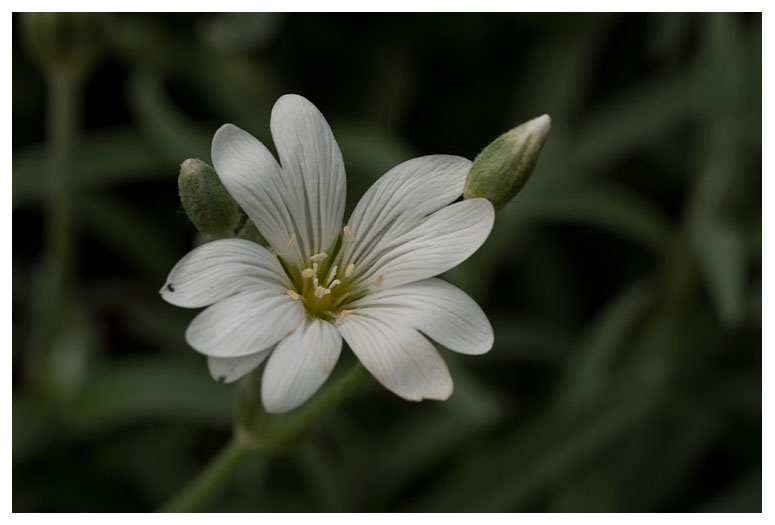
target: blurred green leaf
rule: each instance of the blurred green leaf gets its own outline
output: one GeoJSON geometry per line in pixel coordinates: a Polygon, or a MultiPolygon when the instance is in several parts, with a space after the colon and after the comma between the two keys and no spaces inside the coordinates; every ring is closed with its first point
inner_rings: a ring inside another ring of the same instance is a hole
{"type": "Polygon", "coordinates": [[[746,317],[748,308],[747,263],[744,243],[739,229],[730,224],[718,224],[695,233],[694,241],[699,267],[721,321],[728,326],[738,326],[746,317]]]}
{"type": "Polygon", "coordinates": [[[216,47],[224,49],[253,49],[259,47],[267,42],[276,35],[283,17],[283,13],[220,13],[211,17],[204,25],[202,32],[207,40],[216,47]]]}
{"type": "Polygon", "coordinates": [[[643,315],[646,309],[653,301],[653,291],[647,283],[640,283],[628,289],[613,300],[587,329],[571,354],[564,379],[561,383],[558,395],[558,402],[561,408],[571,413],[605,395],[612,379],[612,369],[618,353],[622,351],[636,324],[643,315]]]}
{"type": "Polygon", "coordinates": [[[104,192],[99,194],[92,194],[82,200],[78,208],[80,215],[80,223],[84,230],[98,238],[102,244],[111,248],[124,260],[134,265],[137,270],[151,281],[161,283],[180,255],[176,250],[174,239],[170,238],[172,231],[159,227],[157,220],[149,216],[141,210],[135,208],[126,200],[104,192]]]}
{"type": "MultiPolygon", "coordinates": [[[[168,177],[173,181],[176,175],[174,171],[166,172],[170,165],[151,147],[150,143],[133,130],[120,130],[104,131],[82,139],[73,155],[71,172],[74,185],[80,191],[125,182],[138,181],[168,177]]],[[[43,146],[34,146],[13,155],[12,193],[14,206],[30,202],[36,202],[45,197],[48,185],[47,174],[47,155],[43,146]]]]}
{"type": "Polygon", "coordinates": [[[435,488],[431,496],[422,503],[422,507],[449,512],[491,511],[502,512],[522,510],[526,502],[537,496],[555,482],[604,452],[614,441],[622,439],[637,426],[652,415],[657,402],[659,389],[655,383],[628,382],[619,385],[609,393],[604,403],[575,414],[575,418],[558,417],[551,413],[524,427],[519,427],[504,438],[486,446],[486,450],[468,458],[435,488]]]}
{"type": "Polygon", "coordinates": [[[723,513],[742,512],[762,512],[762,473],[761,468],[753,470],[734,483],[729,487],[706,502],[702,506],[699,510],[703,512],[723,513]]]}
{"type": "Polygon", "coordinates": [[[617,161],[625,155],[659,141],[666,140],[699,109],[696,88],[696,79],[694,70],[684,69],[676,73],[646,80],[607,100],[600,107],[593,109],[590,115],[575,132],[575,142],[568,154],[573,165],[579,165],[591,169],[600,169],[617,161]]]}
{"type": "Polygon", "coordinates": [[[233,418],[234,410],[233,386],[224,385],[212,380],[207,373],[203,358],[196,366],[186,365],[177,360],[167,361],[157,358],[118,361],[101,370],[95,371],[93,380],[87,384],[69,412],[66,424],[75,435],[93,434],[140,422],[147,422],[155,419],[229,427],[233,418]]]}
{"type": "Polygon", "coordinates": [[[149,71],[140,71],[133,76],[129,84],[129,96],[132,109],[144,134],[158,147],[159,153],[171,162],[178,164],[188,158],[209,159],[211,135],[176,108],[163,89],[162,80],[159,76],[149,71]]]}
{"type": "Polygon", "coordinates": [[[541,222],[552,222],[559,221],[592,226],[621,236],[640,245],[655,254],[661,253],[670,235],[669,223],[658,209],[633,192],[612,183],[596,182],[568,192],[557,192],[550,195],[536,194],[527,194],[515,200],[503,213],[503,222],[510,223],[541,222]]]}

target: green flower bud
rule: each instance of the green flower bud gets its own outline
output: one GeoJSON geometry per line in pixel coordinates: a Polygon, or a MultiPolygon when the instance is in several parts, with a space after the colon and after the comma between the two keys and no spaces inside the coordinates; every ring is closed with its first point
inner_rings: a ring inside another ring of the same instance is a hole
{"type": "Polygon", "coordinates": [[[209,164],[197,159],[188,159],[181,164],[178,184],[180,199],[188,217],[202,233],[218,236],[231,236],[240,219],[240,210],[221,182],[215,171],[209,164]]]}
{"type": "Polygon", "coordinates": [[[486,147],[475,159],[464,186],[464,199],[483,197],[489,199],[496,210],[501,208],[513,198],[525,185],[537,162],[539,154],[550,130],[551,118],[545,114],[522,124],[500,136],[486,147]]]}
{"type": "Polygon", "coordinates": [[[47,74],[64,74],[76,77],[84,76],[96,63],[104,49],[108,34],[107,17],[104,13],[26,13],[23,18],[24,36],[29,52],[40,68],[47,74]]]}

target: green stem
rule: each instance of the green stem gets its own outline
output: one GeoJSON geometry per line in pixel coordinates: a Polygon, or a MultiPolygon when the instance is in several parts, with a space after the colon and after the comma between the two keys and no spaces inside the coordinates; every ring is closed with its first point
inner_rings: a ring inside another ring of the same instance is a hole
{"type": "Polygon", "coordinates": [[[262,451],[269,452],[273,449],[283,448],[293,444],[307,432],[318,420],[350,395],[367,375],[362,365],[358,363],[335,383],[323,391],[300,410],[288,416],[283,416],[282,420],[259,436],[241,427],[237,428],[234,436],[212,461],[173,498],[160,508],[164,512],[191,512],[202,508],[222,492],[243,460],[250,455],[262,451]]]}
{"type": "Polygon", "coordinates": [[[72,249],[73,232],[72,207],[71,161],[77,132],[80,94],[80,83],[73,75],[62,71],[51,71],[48,76],[48,119],[47,124],[48,146],[48,196],[46,220],[46,252],[42,262],[40,280],[36,284],[33,308],[35,323],[38,330],[31,340],[29,372],[34,376],[40,369],[39,362],[53,343],[57,332],[63,323],[62,317],[68,294],[67,288],[74,264],[72,249]]]}
{"type": "Polygon", "coordinates": [[[193,512],[207,505],[226,485],[231,478],[233,473],[246,457],[250,450],[245,443],[238,439],[232,438],[227,444],[187,486],[160,509],[163,512],[193,512]]]}

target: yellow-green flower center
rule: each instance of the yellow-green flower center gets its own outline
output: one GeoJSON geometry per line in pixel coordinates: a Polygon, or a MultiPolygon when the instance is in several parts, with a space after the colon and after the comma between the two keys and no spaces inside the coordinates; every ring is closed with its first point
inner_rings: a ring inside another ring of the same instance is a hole
{"type": "Polygon", "coordinates": [[[311,257],[308,266],[300,271],[292,273],[294,288],[288,290],[288,295],[303,303],[308,315],[337,323],[351,311],[346,309],[347,303],[354,298],[351,277],[354,271],[354,265],[350,264],[342,268],[338,265],[325,253],[318,253],[311,257]]]}

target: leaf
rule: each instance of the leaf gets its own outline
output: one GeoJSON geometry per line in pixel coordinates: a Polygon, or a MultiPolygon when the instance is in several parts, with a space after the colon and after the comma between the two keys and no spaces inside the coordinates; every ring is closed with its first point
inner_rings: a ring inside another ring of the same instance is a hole
{"type": "Polygon", "coordinates": [[[105,193],[100,193],[83,199],[77,209],[80,215],[80,224],[88,232],[94,235],[105,245],[109,247],[153,282],[161,282],[177,260],[179,255],[175,247],[176,243],[165,228],[160,228],[154,218],[129,204],[127,200],[105,193]]]}
{"type": "Polygon", "coordinates": [[[600,396],[606,393],[612,379],[613,367],[617,353],[623,349],[635,326],[653,300],[653,290],[645,283],[639,283],[623,292],[610,303],[588,327],[572,352],[558,396],[558,405],[569,412],[574,412],[584,405],[598,401],[600,396]]]}
{"type": "Polygon", "coordinates": [[[95,373],[93,379],[85,385],[82,394],[69,411],[68,427],[77,436],[102,432],[124,426],[155,420],[172,421],[228,427],[233,417],[233,387],[214,382],[208,375],[203,361],[193,366],[184,364],[180,360],[138,359],[128,361],[119,361],[95,373]]]}
{"type": "Polygon", "coordinates": [[[563,192],[558,191],[551,194],[529,194],[519,199],[503,211],[509,215],[503,220],[508,222],[521,223],[528,222],[568,222],[587,225],[606,230],[636,243],[655,254],[659,254],[664,248],[670,235],[668,222],[659,210],[636,194],[612,183],[595,182],[587,184],[583,187],[563,192]]]}
{"type": "Polygon", "coordinates": [[[571,165],[578,166],[585,170],[600,169],[617,161],[626,155],[642,149],[647,145],[665,140],[684,122],[697,112],[699,103],[696,92],[696,80],[694,71],[683,69],[679,72],[643,81],[625,92],[606,100],[601,107],[593,109],[590,115],[575,132],[575,144],[568,153],[571,165]]]}
{"type": "MultiPolygon", "coordinates": [[[[128,129],[102,131],[79,141],[72,160],[73,164],[71,174],[74,186],[80,191],[108,186],[119,183],[155,179],[167,177],[174,178],[176,173],[169,169],[175,165],[168,162],[151,147],[149,143],[136,132],[128,129]]],[[[13,172],[12,183],[13,206],[36,202],[46,197],[48,185],[47,170],[48,159],[46,149],[42,146],[34,146],[13,155],[12,168],[13,172]]]]}
{"type": "Polygon", "coordinates": [[[488,444],[457,467],[424,501],[423,508],[447,512],[469,512],[473,511],[506,512],[518,510],[553,484],[589,462],[653,414],[659,394],[659,385],[640,382],[625,382],[612,391],[606,402],[588,410],[579,412],[574,418],[558,417],[551,413],[524,427],[520,426],[500,440],[488,444]]]}
{"type": "Polygon", "coordinates": [[[736,227],[728,223],[703,228],[693,236],[694,243],[701,275],[709,292],[717,314],[724,325],[731,327],[739,326],[747,316],[748,303],[747,260],[742,232],[736,227]]]}
{"type": "Polygon", "coordinates": [[[129,85],[129,96],[132,109],[144,134],[159,148],[159,152],[168,160],[177,164],[188,158],[209,159],[211,136],[175,107],[163,89],[161,77],[147,71],[140,71],[133,76],[129,85]]]}

